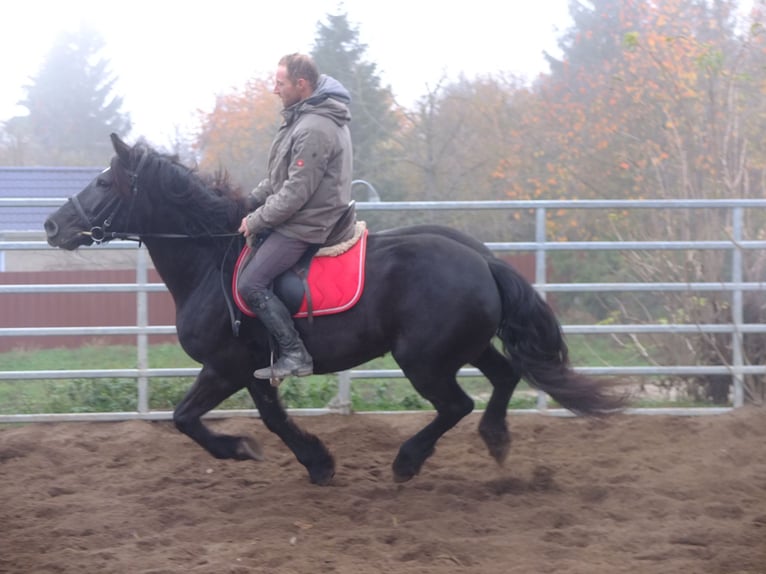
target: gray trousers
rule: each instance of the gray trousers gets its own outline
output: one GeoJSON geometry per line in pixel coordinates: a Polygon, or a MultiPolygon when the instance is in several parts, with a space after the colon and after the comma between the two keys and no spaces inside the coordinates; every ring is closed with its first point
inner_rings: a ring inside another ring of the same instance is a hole
{"type": "Polygon", "coordinates": [[[252,308],[255,304],[255,294],[270,289],[275,278],[295,265],[311,244],[297,239],[289,238],[277,232],[272,232],[259,247],[241,272],[238,281],[238,293],[252,308]]]}

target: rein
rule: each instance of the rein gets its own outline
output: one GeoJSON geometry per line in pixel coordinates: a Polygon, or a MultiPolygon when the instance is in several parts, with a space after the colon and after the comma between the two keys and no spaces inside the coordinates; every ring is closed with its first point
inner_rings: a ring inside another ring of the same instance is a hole
{"type": "Polygon", "coordinates": [[[116,232],[104,231],[97,227],[93,227],[90,231],[81,231],[80,235],[90,236],[93,240],[95,244],[99,244],[106,240],[116,239],[134,241],[141,243],[147,238],[185,239],[192,240],[215,238],[235,237],[241,235],[240,233],[200,234],[196,235],[188,234],[160,233],[148,233],[116,232]]]}
{"type": "MultiPolygon", "coordinates": [[[[145,238],[185,239],[189,240],[226,237],[237,237],[240,233],[200,234],[154,233],[118,232],[108,231],[114,217],[122,206],[123,198],[119,196],[105,205],[92,220],[98,221],[103,213],[108,213],[100,225],[95,225],[87,215],[77,196],[71,196],[69,199],[81,219],[90,230],[80,232],[81,235],[90,237],[97,246],[106,241],[115,239],[135,241],[141,244],[145,238]]],[[[131,207],[139,191],[138,186],[139,175],[146,161],[149,154],[145,151],[141,156],[135,170],[130,172],[131,186],[130,190],[131,196],[131,207]]]]}

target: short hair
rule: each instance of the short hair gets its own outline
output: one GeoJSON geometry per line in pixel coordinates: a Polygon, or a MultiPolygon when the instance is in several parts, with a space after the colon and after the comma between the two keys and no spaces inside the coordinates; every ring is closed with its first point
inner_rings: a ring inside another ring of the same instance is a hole
{"type": "Polygon", "coordinates": [[[288,79],[293,83],[302,78],[309,82],[312,90],[316,89],[319,78],[319,73],[316,64],[311,56],[297,53],[282,56],[278,63],[279,66],[285,66],[288,79]]]}

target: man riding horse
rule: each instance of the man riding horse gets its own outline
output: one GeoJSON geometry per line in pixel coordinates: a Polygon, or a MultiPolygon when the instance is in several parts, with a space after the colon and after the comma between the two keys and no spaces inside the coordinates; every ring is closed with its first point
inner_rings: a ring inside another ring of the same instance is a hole
{"type": "Polygon", "coordinates": [[[239,230],[251,242],[253,237],[266,236],[239,276],[238,293],[260,319],[277,342],[280,356],[273,365],[255,370],[254,377],[269,380],[276,385],[287,375],[303,376],[313,374],[313,361],[295,327],[290,312],[271,289],[272,282],[278,276],[294,266],[312,245],[323,244],[331,245],[350,239],[353,234],[355,219],[351,206],[352,147],[349,129],[349,93],[339,82],[326,75],[320,76],[312,59],[303,54],[290,54],[278,61],[274,91],[282,100],[284,120],[271,146],[268,165],[268,175],[251,193],[251,202],[259,207],[243,218],[239,230]]]}

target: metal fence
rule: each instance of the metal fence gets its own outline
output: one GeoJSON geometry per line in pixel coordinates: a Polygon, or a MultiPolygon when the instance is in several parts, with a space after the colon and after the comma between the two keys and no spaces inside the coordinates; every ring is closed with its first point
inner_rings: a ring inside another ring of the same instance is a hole
{"type": "MultiPolygon", "coordinates": [[[[628,334],[651,333],[684,334],[715,333],[731,336],[732,364],[625,367],[621,366],[584,366],[576,370],[592,375],[670,376],[721,375],[732,377],[732,407],[632,409],[628,412],[644,414],[717,414],[742,406],[744,402],[744,376],[749,375],[766,375],[766,365],[745,365],[742,336],[747,333],[766,333],[766,324],[745,323],[743,317],[743,292],[766,291],[766,282],[744,282],[744,251],[766,248],[766,241],[748,240],[744,237],[745,212],[766,209],[766,200],[733,199],[729,200],[655,200],[407,202],[363,202],[357,204],[359,212],[401,211],[530,210],[534,212],[535,241],[486,243],[495,252],[534,252],[536,262],[535,286],[544,297],[548,293],[565,293],[677,291],[688,292],[731,292],[731,322],[711,324],[676,324],[562,325],[565,334],[628,334]],[[546,283],[548,254],[558,251],[589,251],[593,250],[722,250],[731,253],[731,276],[715,282],[692,283],[546,283]],[[550,242],[545,235],[549,212],[572,210],[610,210],[725,209],[730,212],[731,229],[728,239],[719,241],[571,242],[550,242]]],[[[30,414],[0,415],[0,422],[35,422],[65,420],[88,420],[169,419],[173,413],[149,409],[150,380],[155,377],[194,377],[199,370],[192,368],[165,369],[151,368],[148,362],[148,335],[175,333],[175,326],[149,326],[147,322],[147,294],[165,289],[164,284],[147,282],[149,263],[146,251],[132,243],[114,242],[98,248],[108,250],[130,250],[135,252],[136,282],[127,284],[68,285],[0,285],[0,295],[4,293],[129,292],[135,292],[137,300],[137,320],[135,325],[112,327],[0,328],[0,337],[83,335],[136,335],[138,368],[46,371],[0,371],[0,380],[8,381],[113,378],[134,378],[137,382],[137,411],[112,413],[30,414]]],[[[352,381],[373,378],[402,378],[401,370],[359,370],[338,373],[338,393],[332,402],[324,408],[290,410],[294,414],[350,413],[352,381]]],[[[0,252],[51,250],[38,233],[20,239],[0,241],[0,252]]],[[[59,207],[63,199],[0,199],[0,208],[23,207],[59,207]]],[[[546,395],[538,393],[537,408],[513,412],[567,414],[559,409],[548,409],[546,395]]],[[[256,410],[229,410],[217,409],[206,416],[223,417],[234,415],[258,416],[256,410]]],[[[468,368],[460,370],[459,377],[481,376],[478,370],[468,368]]]]}

